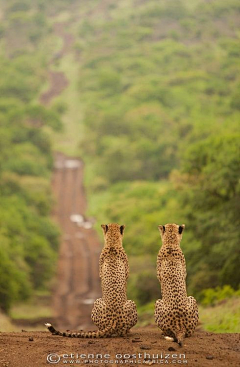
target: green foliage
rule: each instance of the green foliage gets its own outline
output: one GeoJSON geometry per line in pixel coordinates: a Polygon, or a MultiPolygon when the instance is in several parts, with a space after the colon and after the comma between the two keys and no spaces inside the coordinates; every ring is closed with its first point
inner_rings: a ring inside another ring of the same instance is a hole
{"type": "Polygon", "coordinates": [[[203,290],[201,294],[201,303],[203,306],[207,306],[211,305],[211,306],[215,305],[220,301],[233,297],[235,297],[240,296],[240,290],[236,291],[230,286],[229,285],[225,285],[222,287],[210,288],[203,290]]]}
{"type": "Polygon", "coordinates": [[[24,299],[29,296],[30,292],[30,285],[26,275],[23,271],[25,269],[16,268],[16,264],[13,255],[12,251],[9,244],[10,242],[7,237],[3,230],[0,233],[1,246],[0,249],[0,292],[1,300],[0,305],[3,311],[8,312],[13,302],[19,299],[24,299]]]}
{"type": "Polygon", "coordinates": [[[237,296],[228,298],[218,302],[215,306],[202,307],[202,306],[199,307],[199,311],[200,319],[203,325],[204,329],[211,332],[222,333],[239,333],[240,331],[239,323],[240,311],[240,302],[239,291],[237,296]]]}
{"type": "MultiPolygon", "coordinates": [[[[139,305],[157,299],[159,286],[156,280],[155,261],[161,243],[157,229],[158,224],[173,222],[186,224],[182,245],[187,262],[189,292],[201,299],[204,289],[227,285],[236,291],[240,283],[238,260],[239,256],[239,146],[239,37],[237,26],[239,15],[239,2],[235,0],[198,1],[158,0],[117,2],[112,0],[103,6],[100,0],[78,3],[68,0],[68,7],[74,2],[81,16],[70,20],[69,26],[75,35],[75,51],[81,56],[73,67],[79,68],[78,88],[84,119],[79,150],[86,163],[86,184],[89,194],[90,214],[96,217],[98,222],[117,222],[126,224],[125,246],[130,258],[132,273],[129,285],[129,292],[139,305]]],[[[3,257],[9,266],[9,279],[18,279],[11,284],[12,294],[7,294],[1,307],[8,309],[13,301],[22,297],[22,289],[44,288],[52,274],[51,265],[56,253],[58,232],[49,219],[52,202],[49,185],[49,180],[52,167],[51,142],[46,132],[49,128],[61,133],[60,117],[71,107],[71,113],[75,113],[73,94],[67,96],[71,103],[44,108],[36,102],[46,76],[44,69],[49,61],[44,41],[50,34],[51,28],[48,17],[57,16],[66,10],[66,1],[54,1],[54,7],[43,0],[10,1],[4,5],[4,20],[0,30],[5,44],[0,63],[0,131],[1,219],[0,226],[11,251],[5,250],[3,257]],[[14,278],[13,263],[19,276],[14,278]]],[[[216,291],[226,296],[229,288],[216,291]]],[[[216,297],[209,292],[205,299],[216,297]]]]}
{"type": "Polygon", "coordinates": [[[128,288],[129,294],[134,298],[138,305],[143,305],[155,299],[156,300],[159,294],[159,285],[156,278],[155,272],[151,271],[143,270],[141,272],[133,275],[128,288]]]}
{"type": "Polygon", "coordinates": [[[50,215],[53,201],[51,196],[50,179],[53,162],[50,139],[42,127],[47,126],[56,131],[62,130],[58,111],[41,106],[36,102],[44,80],[44,69],[48,58],[38,52],[36,38],[29,48],[29,38],[32,32],[37,32],[39,42],[46,29],[46,16],[42,13],[38,13],[35,6],[37,1],[31,2],[27,0],[19,2],[12,0],[3,7],[3,20],[5,49],[1,48],[0,75],[0,217],[0,308],[8,313],[14,303],[25,300],[32,295],[35,290],[47,288],[53,273],[59,239],[59,231],[50,219],[50,215]],[[21,44],[22,50],[18,50],[21,44]]]}
{"type": "MultiPolygon", "coordinates": [[[[86,17],[80,22],[77,42],[81,42],[81,57],[79,91],[85,113],[84,130],[80,144],[80,151],[86,163],[86,183],[90,196],[90,214],[95,216],[99,222],[117,222],[126,224],[125,247],[131,259],[148,254],[154,262],[160,243],[157,224],[173,222],[186,224],[182,245],[187,262],[189,293],[200,299],[203,289],[229,284],[234,290],[240,286],[239,260],[239,228],[240,214],[239,157],[239,35],[237,29],[237,20],[239,16],[239,3],[234,0],[227,3],[221,0],[212,2],[198,1],[170,1],[162,2],[152,1],[130,1],[123,5],[110,2],[107,9],[100,11],[97,18],[92,8],[92,17],[86,17]]],[[[141,269],[134,267],[130,292],[140,304],[155,298],[157,293],[149,294],[144,285],[154,277],[155,269],[149,268],[142,280],[141,269]],[[138,282],[139,294],[134,289],[138,282]]]]}
{"type": "Polygon", "coordinates": [[[240,282],[240,275],[238,263],[239,255],[239,233],[238,224],[240,220],[239,212],[240,204],[240,187],[239,180],[240,162],[239,158],[240,154],[240,148],[239,143],[240,135],[236,133],[229,133],[219,134],[200,141],[189,146],[183,160],[182,174],[175,177],[175,181],[182,193],[181,198],[190,227],[195,237],[203,239],[200,247],[189,252],[190,264],[197,264],[192,280],[193,282],[193,289],[198,292],[207,287],[228,284],[237,289],[240,282]]]}

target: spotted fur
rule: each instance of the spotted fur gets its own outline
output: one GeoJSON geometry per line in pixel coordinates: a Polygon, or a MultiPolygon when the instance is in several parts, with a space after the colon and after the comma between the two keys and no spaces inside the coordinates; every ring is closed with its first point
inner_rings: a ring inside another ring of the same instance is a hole
{"type": "Polygon", "coordinates": [[[100,298],[95,301],[91,316],[92,320],[99,330],[92,332],[67,333],[59,332],[50,324],[46,324],[49,331],[53,334],[69,337],[87,338],[108,337],[114,335],[122,336],[126,335],[129,331],[137,322],[137,311],[135,303],[127,298],[126,290],[129,271],[128,259],[123,247],[122,242],[123,234],[125,226],[116,224],[109,224],[107,225],[102,225],[105,242],[104,247],[100,256],[99,264],[102,292],[102,298],[100,298]]]}
{"type": "Polygon", "coordinates": [[[164,226],[159,225],[159,228],[163,244],[158,254],[157,261],[157,276],[161,286],[162,299],[157,299],[155,306],[155,321],[158,326],[166,337],[172,337],[181,347],[184,338],[192,335],[198,323],[198,309],[196,301],[192,296],[187,297],[186,282],[186,269],[185,258],[181,249],[180,244],[182,237],[182,233],[186,225],[179,226],[175,224],[167,224],[164,226]]]}

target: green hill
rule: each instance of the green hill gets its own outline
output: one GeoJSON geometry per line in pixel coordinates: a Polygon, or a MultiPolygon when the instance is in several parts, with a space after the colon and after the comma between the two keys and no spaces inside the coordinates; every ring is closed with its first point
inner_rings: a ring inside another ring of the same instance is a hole
{"type": "Polygon", "coordinates": [[[157,225],[173,222],[186,224],[182,245],[187,261],[189,293],[203,301],[205,289],[228,285],[237,290],[240,283],[239,260],[240,178],[240,125],[239,35],[240,1],[168,0],[133,0],[123,1],[105,0],[75,1],[11,0],[7,2],[1,0],[0,57],[0,173],[1,179],[0,222],[1,250],[0,263],[0,283],[1,307],[7,311],[11,304],[30,295],[35,288],[47,288],[53,273],[58,243],[58,231],[49,218],[52,205],[50,177],[53,166],[52,152],[53,148],[81,156],[86,163],[85,180],[89,201],[89,214],[96,217],[98,231],[102,222],[117,222],[126,224],[125,247],[130,259],[131,269],[129,292],[139,305],[150,302],[159,296],[159,285],[156,279],[155,262],[160,243],[157,225]],[[61,46],[61,41],[52,30],[54,22],[64,22],[66,31],[74,36],[75,43],[70,53],[50,67],[64,71],[70,82],[69,87],[47,108],[39,104],[39,96],[47,86],[47,72],[49,62],[61,46]]]}
{"type": "Polygon", "coordinates": [[[28,1],[1,1],[0,82],[0,246],[0,308],[7,313],[13,303],[27,299],[34,291],[47,288],[55,270],[55,264],[57,256],[59,231],[49,218],[53,203],[50,182],[53,165],[52,151],[50,138],[43,130],[43,125],[57,131],[62,126],[59,114],[52,109],[47,109],[37,102],[47,76],[46,71],[49,56],[47,52],[49,48],[45,47],[45,54],[41,48],[49,34],[50,30],[47,18],[41,10],[41,1],[32,2],[28,1]]]}
{"type": "Polygon", "coordinates": [[[172,222],[187,224],[182,246],[187,259],[189,291],[201,299],[202,289],[228,284],[237,289],[240,283],[238,260],[239,256],[239,227],[240,187],[239,183],[240,157],[239,139],[240,135],[239,116],[239,33],[240,7],[237,1],[163,1],[153,1],[92,2],[86,17],[81,17],[72,30],[76,35],[76,48],[80,51],[79,94],[84,110],[84,133],[81,138],[80,151],[86,162],[87,175],[86,182],[90,198],[90,212],[101,222],[117,221],[126,223],[125,247],[130,255],[134,274],[131,278],[130,293],[138,286],[137,300],[145,302],[155,298],[158,291],[158,285],[155,279],[155,259],[161,243],[156,224],[172,222]]]}

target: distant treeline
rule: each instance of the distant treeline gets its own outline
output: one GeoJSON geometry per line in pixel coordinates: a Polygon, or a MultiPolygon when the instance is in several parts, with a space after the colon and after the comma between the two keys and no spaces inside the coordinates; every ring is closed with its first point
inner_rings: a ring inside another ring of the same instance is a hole
{"type": "MultiPolygon", "coordinates": [[[[95,14],[92,1],[90,16],[81,18],[75,47],[81,54],[81,64],[79,82],[80,95],[85,106],[85,133],[81,141],[81,152],[86,162],[87,177],[86,183],[90,193],[90,211],[101,222],[117,222],[127,224],[124,244],[130,257],[132,272],[129,291],[141,304],[156,298],[159,286],[156,280],[155,262],[160,243],[157,225],[172,222],[186,225],[182,246],[187,262],[189,292],[201,299],[203,289],[229,284],[236,289],[240,286],[239,248],[240,230],[240,125],[240,92],[239,35],[237,25],[240,19],[240,2],[235,0],[227,1],[185,1],[134,0],[126,2],[107,1],[104,6],[95,8],[99,15],[95,14]]],[[[99,5],[101,1],[95,1],[94,5],[99,5]]]]}
{"type": "Polygon", "coordinates": [[[55,14],[72,10],[72,19],[68,26],[75,37],[75,50],[79,65],[79,95],[85,113],[84,128],[79,151],[86,163],[86,185],[89,195],[90,214],[96,217],[97,223],[116,222],[126,225],[124,245],[130,258],[131,270],[129,293],[141,305],[158,297],[159,287],[156,277],[155,262],[160,243],[157,225],[172,222],[186,225],[182,246],[187,262],[189,292],[201,300],[205,289],[228,284],[236,290],[240,283],[239,255],[240,189],[239,173],[240,169],[240,96],[239,35],[237,27],[240,17],[240,5],[238,0],[217,0],[213,1],[195,0],[139,0],[119,1],[91,0],[83,2],[76,0],[0,0],[1,11],[0,44],[0,307],[7,312],[12,303],[29,297],[35,290],[48,288],[57,255],[59,231],[49,218],[52,205],[50,181],[53,164],[51,141],[55,135],[49,131],[61,131],[61,104],[48,108],[39,105],[39,96],[47,87],[47,67],[58,42],[51,32],[55,14]]]}
{"type": "Polygon", "coordinates": [[[42,1],[25,1],[12,0],[1,1],[0,50],[0,215],[0,308],[7,312],[13,302],[21,301],[32,295],[33,291],[46,289],[54,272],[57,254],[59,237],[59,231],[49,218],[53,202],[50,187],[50,181],[53,163],[50,139],[44,129],[61,130],[61,124],[58,112],[41,106],[38,101],[40,92],[44,85],[47,76],[46,71],[49,55],[47,47],[43,47],[44,41],[51,31],[48,21],[41,8],[42,1]]]}

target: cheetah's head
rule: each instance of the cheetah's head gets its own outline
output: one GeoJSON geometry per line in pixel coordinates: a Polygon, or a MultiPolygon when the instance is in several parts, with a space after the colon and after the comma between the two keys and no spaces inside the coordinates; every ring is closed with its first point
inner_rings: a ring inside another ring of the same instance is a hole
{"type": "Polygon", "coordinates": [[[158,228],[160,232],[163,244],[173,244],[180,245],[181,240],[182,238],[182,234],[185,227],[185,225],[183,224],[179,226],[180,225],[174,224],[168,224],[164,225],[159,225],[158,228]]]}
{"type": "Polygon", "coordinates": [[[122,240],[125,227],[125,225],[120,225],[116,223],[112,223],[114,224],[101,225],[101,226],[103,230],[105,241],[107,244],[114,245],[122,244],[122,240]]]}

